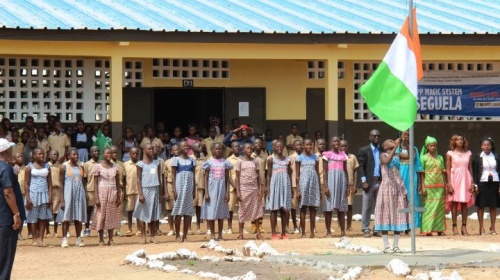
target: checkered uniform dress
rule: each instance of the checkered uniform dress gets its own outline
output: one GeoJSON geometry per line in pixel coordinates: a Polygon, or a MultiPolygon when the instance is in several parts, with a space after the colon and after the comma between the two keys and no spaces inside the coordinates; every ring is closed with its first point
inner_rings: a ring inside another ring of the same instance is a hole
{"type": "Polygon", "coordinates": [[[341,212],[345,212],[348,210],[347,195],[346,197],[347,189],[347,178],[346,178],[343,165],[347,158],[346,154],[343,152],[336,153],[332,151],[328,151],[323,153],[323,158],[327,160],[328,162],[327,185],[330,192],[330,196],[325,196],[324,211],[328,212],[336,210],[341,212]]]}
{"type": "Polygon", "coordinates": [[[292,208],[291,180],[288,172],[288,168],[290,164],[290,157],[285,157],[282,161],[273,155],[272,158],[273,162],[272,169],[272,173],[270,183],[270,192],[267,199],[266,206],[266,210],[271,210],[271,211],[283,209],[288,211],[292,208]]]}
{"type": "Polygon", "coordinates": [[[300,207],[306,206],[311,207],[320,207],[320,196],[319,181],[318,174],[316,168],[316,164],[318,160],[317,156],[313,154],[309,156],[304,156],[306,155],[302,154],[295,161],[300,163],[300,173],[299,184],[301,196],[300,207]]]}
{"type": "Polygon", "coordinates": [[[142,161],[138,162],[137,165],[138,167],[142,168],[142,178],[141,182],[142,186],[142,190],[145,201],[144,203],[139,203],[139,197],[137,197],[136,205],[133,213],[133,217],[139,219],[140,221],[150,223],[150,222],[159,220],[160,214],[159,189],[159,180],[158,171],[159,161],[154,159],[151,163],[147,164],[142,161]]]}
{"type": "Polygon", "coordinates": [[[62,212],[61,218],[59,218],[61,211],[58,214],[58,220],[61,220],[65,222],[74,221],[78,221],[83,222],[87,221],[87,216],[86,193],[83,184],[82,179],[84,174],[82,166],[73,166],[69,164],[65,164],[65,173],[64,194],[63,194],[65,206],[62,212]]]}
{"type": "Polygon", "coordinates": [[[49,193],[47,177],[49,173],[50,167],[48,164],[44,164],[42,169],[36,169],[32,162],[27,165],[31,168],[30,181],[29,193],[30,199],[33,205],[32,209],[27,211],[27,223],[35,223],[39,220],[52,220],[53,216],[52,210],[48,207],[49,199],[49,193]]]}
{"type": "Polygon", "coordinates": [[[409,220],[409,213],[398,213],[399,209],[407,208],[408,205],[407,192],[399,170],[399,158],[394,156],[389,165],[381,165],[382,180],[379,188],[375,208],[375,231],[404,231],[410,229],[409,220]]]}
{"type": "Polygon", "coordinates": [[[185,159],[178,157],[173,157],[171,163],[171,167],[177,167],[175,181],[175,187],[177,194],[177,200],[175,200],[174,205],[172,211],[172,216],[193,216],[194,214],[193,200],[194,176],[194,172],[196,164],[196,160],[191,157],[185,159]]]}
{"type": "Polygon", "coordinates": [[[201,213],[201,218],[205,220],[213,220],[229,218],[229,212],[228,205],[225,200],[227,190],[226,185],[225,171],[233,168],[232,164],[224,159],[215,159],[213,158],[203,163],[202,168],[207,172],[209,172],[208,191],[211,200],[208,202],[204,200],[201,213]]]}

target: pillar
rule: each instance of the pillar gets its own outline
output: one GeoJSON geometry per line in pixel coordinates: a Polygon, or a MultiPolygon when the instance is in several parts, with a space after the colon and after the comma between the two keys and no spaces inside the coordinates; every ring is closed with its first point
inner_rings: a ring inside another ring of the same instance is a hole
{"type": "Polygon", "coordinates": [[[338,105],[338,58],[332,55],[333,56],[328,57],[326,63],[326,80],[325,103],[325,118],[326,134],[325,132],[326,139],[338,134],[339,125],[338,124],[338,105]]]}
{"type": "Polygon", "coordinates": [[[117,143],[121,139],[122,135],[123,127],[123,92],[122,88],[123,84],[123,57],[121,56],[115,55],[111,57],[110,66],[110,98],[109,115],[109,119],[111,122],[112,135],[113,143],[117,143]]]}

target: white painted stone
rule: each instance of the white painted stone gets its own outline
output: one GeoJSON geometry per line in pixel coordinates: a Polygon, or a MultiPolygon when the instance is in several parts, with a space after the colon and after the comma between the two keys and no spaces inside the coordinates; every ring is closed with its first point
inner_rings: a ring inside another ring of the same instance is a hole
{"type": "Polygon", "coordinates": [[[261,257],[269,255],[277,255],[279,254],[278,251],[271,247],[268,243],[264,242],[259,246],[258,255],[258,257],[261,257]]]}
{"type": "Polygon", "coordinates": [[[163,271],[168,272],[173,272],[178,271],[178,268],[177,267],[172,265],[167,264],[163,266],[162,269],[163,271]]]}
{"type": "Polygon", "coordinates": [[[148,255],[147,258],[149,260],[175,260],[177,257],[177,253],[175,252],[166,252],[155,255],[148,255]]]}
{"type": "Polygon", "coordinates": [[[221,277],[221,275],[215,273],[209,272],[205,272],[201,271],[195,274],[201,277],[201,278],[216,279],[220,279],[221,277]]]}
{"type": "Polygon", "coordinates": [[[234,262],[241,262],[244,260],[240,257],[228,256],[226,256],[222,258],[223,261],[234,262]]]}
{"type": "Polygon", "coordinates": [[[196,274],[193,270],[187,269],[181,269],[183,270],[179,270],[180,273],[189,274],[196,274]]]}
{"type": "Polygon", "coordinates": [[[258,251],[259,249],[255,242],[253,241],[249,241],[243,245],[243,254],[246,256],[253,256],[251,257],[257,256],[258,251]]]}
{"type": "Polygon", "coordinates": [[[355,221],[361,221],[362,219],[362,215],[360,214],[356,214],[352,216],[352,219],[355,221]]]}
{"type": "Polygon", "coordinates": [[[461,280],[463,279],[460,274],[456,271],[454,271],[451,273],[451,277],[450,275],[449,280],[461,280]]]}
{"type": "Polygon", "coordinates": [[[195,251],[191,252],[191,251],[187,249],[182,248],[177,251],[177,254],[180,259],[189,259],[194,260],[198,259],[197,254],[195,251]]]}
{"type": "Polygon", "coordinates": [[[162,269],[164,265],[163,261],[159,260],[151,260],[146,263],[146,267],[150,268],[151,269],[162,269]]]}
{"type": "Polygon", "coordinates": [[[220,258],[215,256],[205,256],[200,259],[202,261],[216,262],[220,262],[220,258]]]}
{"type": "Polygon", "coordinates": [[[360,277],[362,272],[363,272],[363,268],[358,266],[359,267],[349,268],[348,272],[343,275],[341,279],[344,280],[356,280],[360,277]]]}
{"type": "Polygon", "coordinates": [[[392,259],[386,267],[387,271],[388,270],[397,276],[405,276],[411,273],[410,269],[408,265],[402,261],[398,259],[392,259]]]}
{"type": "Polygon", "coordinates": [[[438,271],[431,271],[433,272],[429,272],[430,279],[433,280],[443,280],[443,276],[442,272],[438,271]]]}
{"type": "Polygon", "coordinates": [[[250,271],[245,274],[245,275],[231,278],[234,280],[257,280],[257,277],[254,272],[250,271]]]}

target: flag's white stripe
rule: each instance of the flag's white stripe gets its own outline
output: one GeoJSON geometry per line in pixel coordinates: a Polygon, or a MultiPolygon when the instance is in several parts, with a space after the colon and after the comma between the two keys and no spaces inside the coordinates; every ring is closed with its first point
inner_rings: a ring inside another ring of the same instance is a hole
{"type": "Polygon", "coordinates": [[[408,42],[405,36],[399,33],[396,37],[385,57],[384,56],[384,61],[388,66],[392,74],[402,81],[416,98],[418,97],[417,88],[418,83],[417,78],[417,66],[415,54],[412,50],[408,48],[408,42]]]}

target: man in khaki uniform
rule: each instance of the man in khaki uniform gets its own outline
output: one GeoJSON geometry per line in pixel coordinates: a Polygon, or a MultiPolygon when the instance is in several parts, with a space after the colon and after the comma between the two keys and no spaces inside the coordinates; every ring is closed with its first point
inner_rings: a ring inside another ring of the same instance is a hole
{"type": "Polygon", "coordinates": [[[84,164],[84,175],[87,181],[86,187],[87,209],[87,222],[85,223],[85,227],[84,236],[90,236],[91,231],[90,230],[90,222],[94,208],[95,204],[94,187],[94,175],[92,175],[92,171],[94,167],[98,162],[100,153],[98,146],[92,146],[90,149],[90,160],[84,164]]]}
{"type": "MultiPolygon", "coordinates": [[[[123,163],[123,165],[125,172],[125,200],[126,198],[125,211],[127,212],[128,226],[128,230],[125,235],[128,236],[132,236],[132,217],[136,204],[138,192],[137,181],[137,164],[139,157],[139,151],[137,147],[133,147],[129,150],[130,160],[123,163]]],[[[136,225],[139,232],[139,224],[137,220],[136,225]]]]}
{"type": "MultiPolygon", "coordinates": [[[[261,186],[260,186],[263,191],[262,196],[263,204],[262,204],[265,209],[265,196],[264,192],[267,188],[266,177],[267,166],[266,161],[267,163],[268,153],[263,145],[263,141],[259,138],[254,139],[254,151],[250,157],[257,159],[259,163],[260,167],[259,172],[259,178],[261,186]]],[[[262,226],[263,217],[259,220],[260,226],[260,233],[266,233],[262,226]]],[[[252,221],[252,229],[253,233],[256,233],[256,226],[255,221],[252,221]]]]}
{"type": "Polygon", "coordinates": [[[345,140],[340,140],[340,150],[343,150],[347,156],[347,161],[346,166],[347,164],[348,184],[348,188],[347,190],[349,195],[348,198],[347,224],[347,229],[348,231],[352,230],[351,225],[352,224],[353,206],[354,195],[357,191],[357,171],[359,167],[359,163],[355,155],[348,153],[348,142],[345,140]]]}
{"type": "MultiPolygon", "coordinates": [[[[236,171],[233,167],[229,172],[229,177],[230,189],[228,206],[229,210],[228,229],[225,233],[228,234],[232,234],[232,223],[234,210],[237,202],[236,190],[235,186],[236,176],[236,171]]],[[[226,160],[230,162],[234,167],[239,158],[240,143],[236,141],[231,143],[231,154],[226,160]]]]}
{"type": "Polygon", "coordinates": [[[48,137],[48,146],[50,151],[55,150],[59,152],[59,158],[58,162],[62,164],[65,160],[67,151],[70,146],[70,141],[67,135],[66,134],[61,132],[62,126],[62,125],[60,121],[56,121],[55,125],[55,129],[53,133],[48,137]]]}

